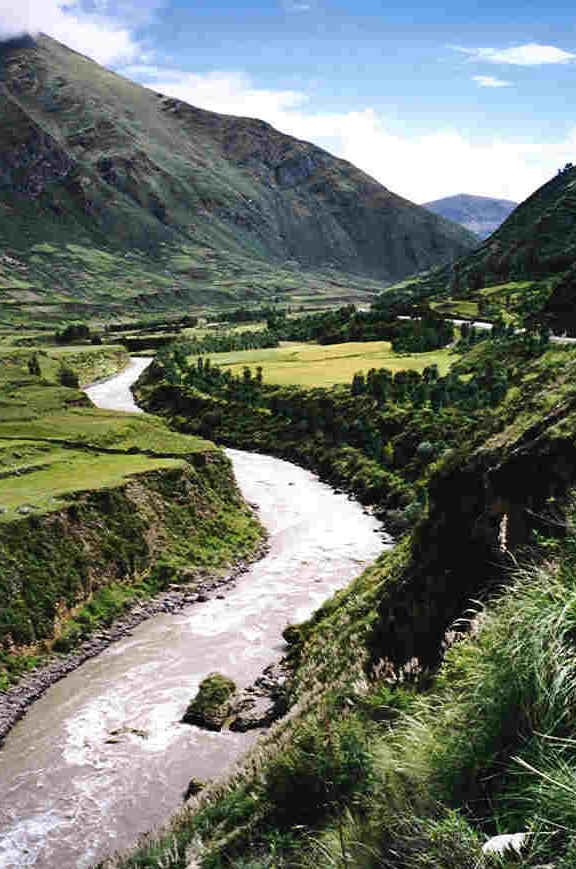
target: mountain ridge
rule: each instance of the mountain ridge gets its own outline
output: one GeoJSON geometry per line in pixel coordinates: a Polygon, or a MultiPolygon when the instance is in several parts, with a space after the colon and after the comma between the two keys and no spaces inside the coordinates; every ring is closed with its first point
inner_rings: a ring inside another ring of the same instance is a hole
{"type": "Polygon", "coordinates": [[[0,246],[16,266],[0,258],[0,289],[19,281],[40,298],[29,303],[60,317],[66,302],[45,298],[47,288],[68,296],[71,304],[89,311],[104,310],[121,282],[123,307],[149,309],[199,302],[213,294],[222,301],[254,297],[267,298],[301,282],[314,296],[315,284],[345,283],[347,277],[365,284],[363,292],[375,292],[375,287],[457,257],[474,246],[473,236],[389,191],[362,171],[318,147],[286,135],[262,121],[209,112],[132,83],[44,35],[34,41],[26,39],[5,43],[0,53],[0,214],[0,246]]]}

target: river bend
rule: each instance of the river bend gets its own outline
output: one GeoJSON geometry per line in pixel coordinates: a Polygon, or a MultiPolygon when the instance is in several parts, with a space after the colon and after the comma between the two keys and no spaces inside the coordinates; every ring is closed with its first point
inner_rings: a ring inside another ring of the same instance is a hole
{"type": "MultiPolygon", "coordinates": [[[[384,544],[379,523],[343,494],[337,494],[307,471],[280,459],[228,449],[243,496],[257,506],[261,520],[269,532],[270,553],[234,582],[225,595],[190,606],[176,614],[153,617],[49,689],[14,728],[0,753],[0,866],[4,869],[84,869],[113,851],[131,846],[139,835],[166,820],[179,803],[190,777],[206,779],[223,773],[258,734],[210,733],[178,722],[203,677],[215,669],[229,675],[242,687],[250,684],[266,665],[281,657],[284,647],[280,634],[287,623],[303,620],[337,589],[344,586],[378,555],[384,544]]],[[[137,410],[127,389],[145,365],[134,359],[129,371],[86,390],[95,403],[106,408],[137,410]]]]}

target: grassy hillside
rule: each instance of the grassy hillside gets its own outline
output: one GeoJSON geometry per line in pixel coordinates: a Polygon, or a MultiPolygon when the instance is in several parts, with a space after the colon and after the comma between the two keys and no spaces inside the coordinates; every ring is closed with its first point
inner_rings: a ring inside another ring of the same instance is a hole
{"type": "Polygon", "coordinates": [[[404,281],[387,289],[381,297],[383,304],[407,305],[427,299],[440,312],[450,316],[487,319],[503,318],[518,325],[531,327],[544,325],[558,334],[576,335],[576,325],[574,300],[576,291],[576,233],[574,217],[576,210],[576,168],[569,163],[565,168],[518,206],[497,230],[474,251],[454,262],[451,266],[433,270],[415,280],[404,281]]]}
{"type": "Polygon", "coordinates": [[[476,240],[465,230],[397,196],[351,165],[311,145],[282,134],[261,121],[224,116],[194,108],[125,80],[45,36],[2,44],[0,62],[0,211],[7,219],[0,221],[0,295],[5,323],[23,316],[33,321],[70,316],[101,317],[121,311],[149,311],[280,297],[300,302],[314,297],[364,299],[386,282],[455,257],[472,248],[476,240]]]}

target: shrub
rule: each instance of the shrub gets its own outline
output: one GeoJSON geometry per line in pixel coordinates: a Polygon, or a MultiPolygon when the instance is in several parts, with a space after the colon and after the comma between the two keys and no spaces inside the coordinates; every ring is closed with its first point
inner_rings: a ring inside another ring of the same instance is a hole
{"type": "Polygon", "coordinates": [[[79,388],[79,379],[77,374],[70,368],[64,365],[60,368],[58,376],[59,382],[62,386],[72,388],[79,388]]]}
{"type": "Polygon", "coordinates": [[[326,812],[339,808],[343,800],[354,794],[368,791],[373,779],[373,761],[368,742],[366,727],[350,713],[343,712],[341,718],[336,718],[333,712],[324,719],[317,722],[305,724],[295,736],[290,746],[273,759],[266,772],[264,789],[266,798],[272,803],[274,815],[282,825],[291,825],[304,822],[312,822],[326,812]]]}
{"type": "Polygon", "coordinates": [[[37,354],[33,354],[29,359],[27,364],[30,375],[35,376],[41,376],[41,370],[37,354]]]}

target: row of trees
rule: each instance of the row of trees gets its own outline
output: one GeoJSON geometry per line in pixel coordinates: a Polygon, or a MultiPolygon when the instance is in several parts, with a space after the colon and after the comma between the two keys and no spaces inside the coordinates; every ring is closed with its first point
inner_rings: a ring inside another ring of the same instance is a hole
{"type": "Polygon", "coordinates": [[[240,308],[226,312],[221,312],[207,316],[207,321],[212,323],[227,322],[237,324],[260,322],[266,321],[269,317],[274,315],[275,308],[268,306],[263,306],[259,308],[240,308]]]}
{"type": "Polygon", "coordinates": [[[242,376],[234,375],[231,370],[212,364],[210,358],[199,357],[194,361],[188,361],[187,355],[181,350],[165,356],[160,360],[164,379],[171,384],[192,387],[204,393],[218,396],[227,401],[238,401],[253,405],[257,403],[257,399],[262,390],[263,382],[262,366],[257,366],[255,376],[249,366],[244,366],[242,376]]]}
{"type": "Polygon", "coordinates": [[[104,327],[105,332],[127,332],[144,331],[147,333],[170,331],[179,331],[184,328],[195,328],[198,324],[198,317],[190,315],[183,315],[182,317],[169,319],[165,318],[160,318],[122,322],[109,322],[104,327]]]}
{"type": "Polygon", "coordinates": [[[207,334],[201,338],[179,341],[178,346],[189,356],[210,353],[233,352],[248,350],[276,348],[280,342],[276,333],[267,329],[258,331],[248,331],[239,333],[207,334]]]}
{"type": "Polygon", "coordinates": [[[409,370],[398,371],[394,375],[387,369],[371,369],[365,377],[363,373],[355,374],[351,386],[352,395],[370,395],[380,407],[389,402],[402,405],[407,404],[420,408],[428,405],[435,411],[448,407],[458,407],[467,411],[472,411],[488,406],[496,406],[506,394],[510,381],[510,371],[502,366],[488,364],[470,379],[463,379],[455,374],[450,373],[441,378],[436,365],[429,366],[421,373],[409,370]]]}
{"type": "Polygon", "coordinates": [[[445,346],[454,339],[454,327],[426,307],[411,308],[411,319],[398,320],[389,308],[375,307],[369,311],[358,311],[353,304],[333,310],[288,320],[284,312],[275,312],[267,318],[268,328],[278,334],[279,338],[286,340],[315,341],[321,344],[330,344],[357,341],[390,340],[395,352],[425,352],[445,346]]]}

